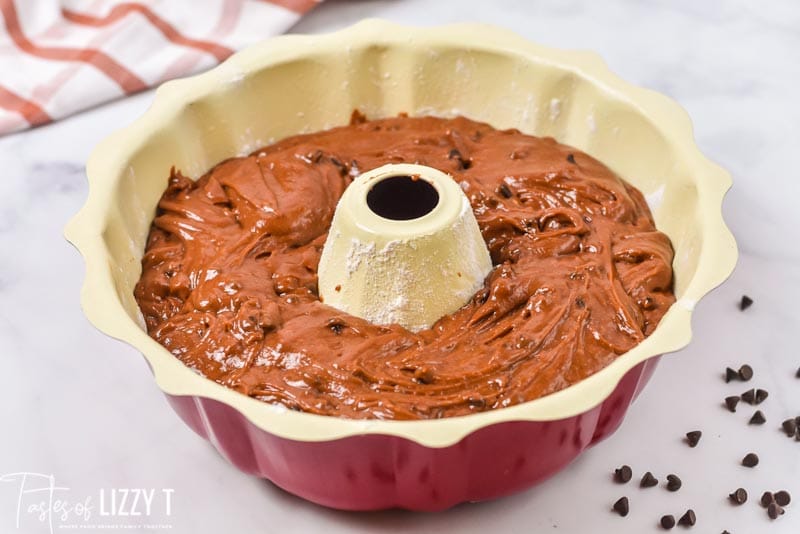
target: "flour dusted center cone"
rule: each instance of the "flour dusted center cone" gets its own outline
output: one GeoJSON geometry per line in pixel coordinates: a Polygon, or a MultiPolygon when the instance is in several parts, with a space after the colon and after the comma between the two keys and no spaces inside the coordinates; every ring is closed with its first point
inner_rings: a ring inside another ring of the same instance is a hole
{"type": "Polygon", "coordinates": [[[389,164],[360,175],[346,190],[338,204],[319,264],[319,292],[324,303],[377,324],[399,324],[413,332],[428,328],[440,318],[462,307],[482,285],[493,265],[468,200],[457,183],[447,174],[426,166],[407,164],[389,164]]]}

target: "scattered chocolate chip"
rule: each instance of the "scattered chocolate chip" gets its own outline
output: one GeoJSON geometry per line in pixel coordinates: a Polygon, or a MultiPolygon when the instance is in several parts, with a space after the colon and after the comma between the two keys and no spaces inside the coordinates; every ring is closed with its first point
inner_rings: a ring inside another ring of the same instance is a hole
{"type": "Polygon", "coordinates": [[[736,412],[736,407],[740,400],[740,396],[730,396],[725,398],[725,403],[727,407],[727,409],[731,412],[736,412]]]}
{"type": "Polygon", "coordinates": [[[739,305],[739,309],[742,311],[746,310],[748,308],[754,303],[753,299],[746,295],[742,295],[739,305]]]}
{"type": "Polygon", "coordinates": [[[739,375],[737,371],[729,367],[727,367],[725,373],[725,379],[726,383],[739,379],[739,375]]]}
{"type": "Polygon", "coordinates": [[[652,473],[648,471],[645,473],[640,482],[640,487],[645,488],[649,488],[658,485],[658,480],[654,477],[652,473]]]}
{"type": "Polygon", "coordinates": [[[791,501],[791,497],[789,493],[785,490],[781,490],[774,494],[774,499],[777,504],[782,507],[789,505],[791,501]]]}
{"type": "Polygon", "coordinates": [[[775,500],[774,495],[770,492],[769,491],[765,491],[762,495],[760,499],[760,502],[761,506],[766,508],[768,505],[776,501],[775,500]]]}
{"type": "Polygon", "coordinates": [[[793,418],[789,418],[782,423],[782,427],[788,438],[794,437],[797,432],[797,421],[793,418]]]}
{"type": "Polygon", "coordinates": [[[512,193],[508,186],[504,183],[499,186],[498,191],[500,195],[507,199],[509,199],[512,197],[512,193]]]}
{"type": "Polygon", "coordinates": [[[669,491],[673,492],[677,491],[681,488],[682,484],[681,480],[678,476],[670,473],[667,477],[667,484],[666,486],[669,491]]]}
{"type": "Polygon", "coordinates": [[[758,465],[759,461],[758,456],[754,453],[748,453],[742,460],[742,465],[749,468],[752,468],[758,465]]]}
{"type": "Polygon", "coordinates": [[[624,465],[614,471],[614,480],[619,483],[626,483],[630,481],[632,477],[632,470],[628,465],[624,465]]]}
{"type": "Polygon", "coordinates": [[[739,488],[729,495],[730,500],[734,503],[738,505],[744,504],[747,501],[748,495],[744,488],[739,488]]]}
{"type": "Polygon", "coordinates": [[[620,516],[624,517],[628,515],[629,511],[629,501],[627,497],[622,497],[614,503],[613,508],[620,516]]]}
{"type": "Polygon", "coordinates": [[[795,375],[796,378],[800,378],[800,369],[799,367],[795,375]]]}
{"type": "Polygon", "coordinates": [[[686,526],[694,526],[696,523],[696,514],[692,509],[688,509],[682,517],[678,520],[678,524],[686,526]]]}
{"type": "Polygon", "coordinates": [[[694,448],[698,444],[700,440],[702,435],[702,431],[696,430],[698,431],[691,431],[686,434],[687,441],[690,447],[694,448]]]}
{"type": "Polygon", "coordinates": [[[673,515],[663,515],[660,520],[661,527],[666,530],[670,530],[674,527],[676,523],[675,519],[673,515]]]}
{"type": "Polygon", "coordinates": [[[721,533],[724,534],[731,534],[729,531],[725,530],[721,533]]]}
{"type": "Polygon", "coordinates": [[[752,378],[754,373],[752,367],[746,364],[742,365],[738,371],[739,378],[743,381],[748,381],[752,378]]]}
{"type": "Polygon", "coordinates": [[[783,508],[779,506],[775,501],[769,504],[767,510],[768,516],[773,520],[777,519],[779,516],[784,514],[783,508]]]}
{"type": "Polygon", "coordinates": [[[761,403],[765,400],[766,400],[769,395],[768,391],[761,389],[757,389],[755,395],[755,403],[756,405],[761,403]]]}
{"type": "Polygon", "coordinates": [[[763,413],[759,410],[757,410],[750,419],[748,424],[755,425],[761,425],[765,423],[766,419],[763,413]]]}
{"type": "Polygon", "coordinates": [[[576,164],[576,162],[575,158],[573,154],[569,154],[567,157],[567,161],[572,164],[576,164]]]}
{"type": "Polygon", "coordinates": [[[741,394],[741,400],[749,404],[754,405],[755,403],[756,394],[755,389],[751,389],[741,394]]]}

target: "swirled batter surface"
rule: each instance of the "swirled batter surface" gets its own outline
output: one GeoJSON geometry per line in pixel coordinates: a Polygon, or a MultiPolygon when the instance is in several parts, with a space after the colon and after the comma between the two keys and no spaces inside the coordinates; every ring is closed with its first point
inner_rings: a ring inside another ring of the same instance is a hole
{"type": "Polygon", "coordinates": [[[404,117],[367,121],[356,113],[350,126],[288,138],[248,156],[225,160],[195,182],[173,170],[152,226],[135,295],[146,320],[149,334],[189,367],[226,386],[257,399],[308,412],[352,418],[408,419],[449,417],[513,405],[558,391],[600,370],[651,334],[674,299],[672,291],[672,248],[667,236],[657,231],[643,196],[600,162],[569,146],[462,118],[404,117]],[[470,201],[495,265],[483,288],[460,310],[439,320],[431,329],[414,334],[398,326],[379,326],[341,312],[319,301],[316,269],[337,201],[355,175],[390,162],[418,163],[441,169],[460,183],[470,201]]]}

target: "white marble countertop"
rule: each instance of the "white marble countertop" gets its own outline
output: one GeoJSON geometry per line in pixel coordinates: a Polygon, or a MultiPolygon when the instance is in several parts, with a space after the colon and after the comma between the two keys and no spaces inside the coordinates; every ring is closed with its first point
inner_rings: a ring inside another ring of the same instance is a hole
{"type": "MultiPolygon", "coordinates": [[[[800,445],[779,433],[780,420],[800,414],[800,380],[793,377],[800,363],[795,337],[800,329],[800,252],[795,231],[800,223],[800,175],[797,170],[800,111],[796,89],[800,84],[800,4],[792,0],[768,2],[630,1],[345,1],[329,0],[292,31],[322,33],[369,16],[425,25],[474,19],[505,26],[533,40],[557,47],[595,49],[623,78],[668,94],[690,111],[701,150],[732,172],[735,184],[725,203],[725,215],[739,242],[741,257],[733,277],[698,306],[694,323],[695,338],[689,348],[664,358],[652,381],[616,435],[587,452],[562,473],[534,489],[490,503],[463,505],[436,515],[397,511],[357,514],[329,510],[305,502],[233,469],[177,418],[155,386],[143,358],[132,349],[93,330],[79,310],[78,295],[83,276],[83,261],[62,237],[62,226],[86,199],[84,163],[92,147],[106,134],[138,117],[153,98],[149,92],[87,112],[62,122],[0,139],[0,351],[3,367],[0,395],[0,475],[21,472],[53,474],[64,498],[80,500],[113,488],[148,488],[161,493],[149,518],[111,517],[108,524],[157,523],[180,533],[255,532],[370,532],[380,529],[410,532],[601,532],[634,533],[658,532],[657,519],[664,513],[680,514],[689,506],[698,513],[697,533],[800,533],[800,445]],[[612,484],[609,471],[628,462],[639,477],[647,469],[662,478],[671,471],[680,475],[685,485],[678,493],[612,484]],[[760,427],[746,425],[754,409],[746,405],[733,415],[719,405],[724,397],[751,387],[765,387],[771,394],[761,407],[769,421],[760,427]],[[797,501],[773,523],[755,502],[764,489],[792,491],[797,501]],[[747,362],[756,369],[750,384],[724,384],[721,371],[747,362]],[[750,492],[751,500],[738,509],[727,502],[727,494],[741,485],[750,492]],[[631,498],[631,514],[621,519],[608,508],[623,493],[631,498]],[[701,444],[692,450],[680,441],[685,431],[703,429],[701,444]],[[750,471],[737,463],[751,449],[761,456],[761,465],[750,471]],[[744,313],[735,306],[743,292],[753,297],[756,303],[744,313]],[[173,489],[170,514],[165,514],[163,489],[173,489]]],[[[19,528],[15,528],[19,483],[0,481],[0,532],[49,532],[23,508],[19,528]]]]}

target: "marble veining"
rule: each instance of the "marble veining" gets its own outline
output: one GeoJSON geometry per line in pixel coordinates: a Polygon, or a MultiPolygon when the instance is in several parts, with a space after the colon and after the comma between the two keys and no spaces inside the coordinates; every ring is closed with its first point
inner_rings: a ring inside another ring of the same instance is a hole
{"type": "MultiPolygon", "coordinates": [[[[86,199],[84,164],[91,149],[104,136],[140,115],[152,100],[152,91],[106,105],[55,124],[0,139],[0,352],[3,364],[0,398],[0,475],[24,471],[50,474],[74,496],[97,495],[101,488],[173,489],[171,511],[155,510],[151,522],[169,524],[172,532],[364,532],[383,528],[411,532],[604,532],[631,533],[658,532],[657,520],[665,512],[678,516],[691,506],[698,514],[697,532],[786,534],[800,531],[800,445],[778,432],[781,420],[800,414],[800,380],[793,377],[800,363],[796,337],[800,321],[800,254],[795,230],[800,224],[797,142],[800,137],[800,105],[795,94],[800,81],[800,4],[792,0],[758,3],[739,0],[720,2],[675,1],[503,0],[384,1],[329,0],[292,30],[305,33],[334,30],[369,16],[425,26],[472,19],[505,26],[528,38],[552,46],[595,50],[624,78],[676,98],[692,116],[699,146],[708,156],[731,171],[735,183],[723,211],[740,245],[741,261],[730,280],[698,305],[694,322],[695,339],[687,349],[665,357],[654,378],[618,432],[547,483],[513,497],[433,515],[393,512],[350,514],[319,508],[286,494],[269,483],[240,474],[182,424],[160,395],[142,358],[134,350],[95,331],[81,315],[78,300],[84,263],[62,237],[63,225],[86,199]],[[648,469],[663,481],[668,473],[677,473],[685,483],[678,493],[612,484],[611,472],[623,462],[633,466],[635,481],[648,469]],[[767,388],[771,395],[760,407],[768,421],[763,427],[746,425],[756,408],[741,404],[736,414],[726,412],[721,400],[751,387],[767,388]],[[764,491],[784,488],[793,493],[796,502],[773,524],[754,501],[764,491]],[[748,362],[756,370],[752,382],[724,384],[723,368],[748,362]],[[631,514],[624,520],[608,510],[623,493],[631,499],[631,514]],[[726,495],[742,485],[752,499],[742,507],[730,507],[726,495]],[[682,443],[683,433],[699,428],[705,434],[696,449],[682,443]],[[752,471],[737,464],[750,450],[758,453],[762,463],[752,471]],[[735,305],[744,292],[756,303],[743,313],[735,305]]],[[[0,532],[47,532],[47,526],[30,521],[15,531],[16,484],[0,482],[0,532]]]]}

